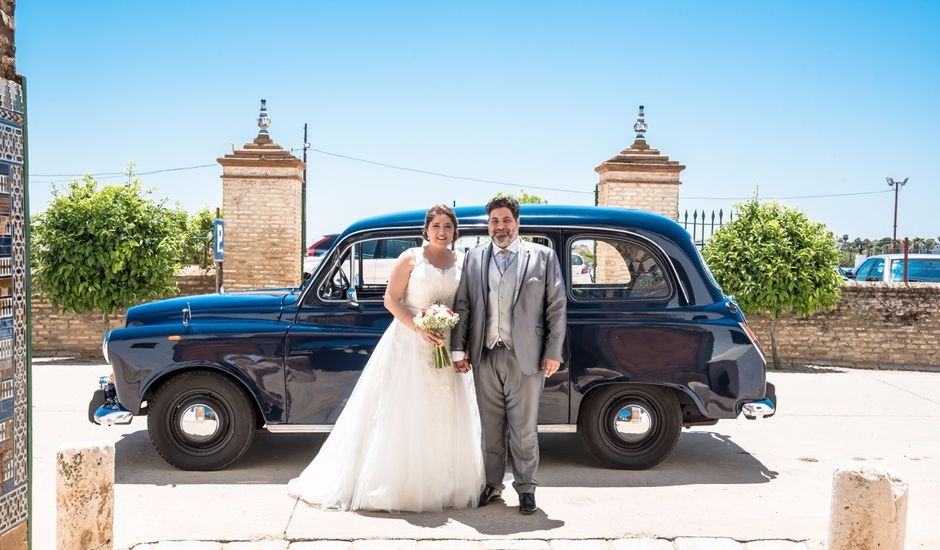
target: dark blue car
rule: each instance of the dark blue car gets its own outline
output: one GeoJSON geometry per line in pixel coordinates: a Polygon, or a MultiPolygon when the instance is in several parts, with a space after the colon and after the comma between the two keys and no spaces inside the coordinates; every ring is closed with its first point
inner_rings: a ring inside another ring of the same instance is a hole
{"type": "MultiPolygon", "coordinates": [[[[407,248],[420,242],[424,210],[364,219],[342,233],[303,287],[183,297],[130,307],[125,325],[105,335],[105,357],[113,367],[113,382],[103,378],[90,406],[90,417],[99,424],[128,423],[134,415],[147,415],[151,441],[165,461],[181,469],[208,470],[223,468],[243,456],[258,429],[274,432],[327,432],[337,419],[377,341],[393,318],[382,305],[388,263],[397,255],[379,252],[407,248]]],[[[522,205],[520,235],[553,248],[561,260],[566,282],[568,322],[563,366],[546,383],[540,406],[541,431],[578,431],[593,456],[609,467],[639,469],[655,466],[672,451],[683,426],[706,425],[744,413],[749,418],[770,417],[776,410],[774,387],[766,382],[764,354],[734,301],[725,296],[705,266],[688,233],[672,220],[651,213],[596,207],[522,205]]],[[[461,235],[455,245],[463,250],[488,242],[486,216],[482,207],[457,208],[461,235]]]]}

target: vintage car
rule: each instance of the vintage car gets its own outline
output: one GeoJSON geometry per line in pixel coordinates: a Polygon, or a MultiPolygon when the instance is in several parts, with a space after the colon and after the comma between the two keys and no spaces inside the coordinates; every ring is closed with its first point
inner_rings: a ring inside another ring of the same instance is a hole
{"type": "MultiPolygon", "coordinates": [[[[708,425],[743,414],[750,419],[773,416],[777,405],[774,387],[765,380],[765,355],[735,301],[722,293],[686,231],[670,219],[650,213],[609,208],[539,205],[522,205],[520,235],[555,249],[566,275],[567,329],[563,366],[545,384],[539,411],[540,431],[578,431],[591,454],[603,464],[617,468],[642,469],[656,465],[673,450],[683,426],[708,425]],[[589,264],[590,277],[573,278],[572,257],[589,264]]],[[[128,423],[134,415],[146,415],[150,438],[158,453],[170,464],[181,469],[210,470],[228,467],[248,449],[257,430],[276,432],[328,432],[339,415],[377,341],[393,318],[383,306],[384,283],[370,276],[370,252],[385,241],[419,242],[425,212],[415,211],[360,220],[341,234],[314,273],[300,288],[269,289],[169,299],[129,308],[125,327],[112,329],[103,339],[104,356],[114,369],[111,378],[103,377],[89,407],[89,418],[101,424],[128,423]]],[[[486,214],[481,207],[456,208],[461,226],[457,250],[488,244],[486,214]]]]}

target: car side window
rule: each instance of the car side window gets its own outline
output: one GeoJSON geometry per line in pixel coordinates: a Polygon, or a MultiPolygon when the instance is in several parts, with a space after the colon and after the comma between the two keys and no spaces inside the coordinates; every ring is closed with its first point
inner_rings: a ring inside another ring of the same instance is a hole
{"type": "Polygon", "coordinates": [[[422,245],[422,239],[418,238],[391,238],[382,240],[381,253],[375,258],[380,259],[390,259],[395,260],[406,250],[410,248],[417,247],[422,245]]]}
{"type": "Polygon", "coordinates": [[[581,259],[580,265],[576,260],[569,261],[570,273],[569,283],[572,297],[579,301],[606,300],[632,300],[643,301],[668,299],[672,294],[673,288],[663,266],[654,254],[644,245],[632,240],[610,237],[582,237],[570,242],[569,257],[581,259]]]}
{"type": "Polygon", "coordinates": [[[884,281],[884,264],[885,263],[883,259],[876,259],[872,267],[871,273],[867,276],[865,280],[884,281]]]}
{"type": "Polygon", "coordinates": [[[355,249],[350,249],[345,252],[340,261],[336,262],[332,266],[327,277],[317,290],[317,294],[321,300],[328,301],[341,301],[347,299],[347,290],[350,285],[350,276],[352,272],[353,263],[351,260],[351,252],[355,249]]]}
{"type": "Polygon", "coordinates": [[[343,301],[347,299],[348,287],[355,286],[357,293],[356,299],[361,302],[374,301],[382,301],[392,269],[398,257],[407,249],[421,245],[423,239],[417,237],[393,237],[381,239],[369,239],[353,243],[345,252],[341,261],[334,265],[317,293],[321,299],[327,301],[343,301]]]}
{"type": "Polygon", "coordinates": [[[871,270],[871,268],[874,263],[874,259],[870,259],[865,261],[856,269],[855,274],[855,279],[859,281],[865,281],[867,277],[871,270]]]}

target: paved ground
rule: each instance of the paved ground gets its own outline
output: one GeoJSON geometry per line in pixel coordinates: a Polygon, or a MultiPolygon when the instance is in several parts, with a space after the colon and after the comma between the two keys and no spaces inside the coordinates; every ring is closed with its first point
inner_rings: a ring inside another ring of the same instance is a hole
{"type": "Polygon", "coordinates": [[[164,463],[150,446],[144,417],[125,427],[99,428],[86,422],[87,401],[98,377],[108,366],[49,363],[35,365],[33,372],[33,525],[34,549],[54,548],[55,512],[54,456],[56,448],[66,441],[113,440],[116,446],[115,548],[217,550],[287,548],[294,550],[401,548],[428,550],[432,548],[715,548],[756,549],[817,547],[826,538],[832,470],[843,460],[863,460],[893,468],[909,480],[908,549],[940,549],[940,530],[936,529],[936,510],[940,509],[940,373],[815,369],[769,374],[778,389],[781,411],[765,422],[733,420],[684,432],[672,456],[655,469],[641,472],[605,470],[597,466],[581,445],[577,434],[543,434],[538,514],[528,517],[516,513],[514,497],[482,509],[426,514],[347,513],[315,510],[286,496],[285,484],[311,460],[324,436],[259,434],[246,457],[226,471],[205,473],[177,471],[164,463]]]}

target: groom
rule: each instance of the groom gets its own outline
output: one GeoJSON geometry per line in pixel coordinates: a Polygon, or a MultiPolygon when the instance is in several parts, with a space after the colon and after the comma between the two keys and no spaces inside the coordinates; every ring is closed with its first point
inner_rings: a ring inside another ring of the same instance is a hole
{"type": "Polygon", "coordinates": [[[511,196],[496,196],[486,206],[491,244],[477,247],[466,254],[454,310],[461,316],[452,333],[453,358],[457,372],[467,372],[475,366],[475,385],[482,426],[486,486],[479,499],[480,507],[501,496],[508,441],[514,476],[513,486],[519,494],[519,511],[530,515],[537,510],[534,493],[537,482],[534,477],[539,461],[537,431],[538,407],[545,380],[559,369],[566,328],[566,298],[558,258],[551,248],[520,240],[519,235],[519,203],[511,196]]]}

